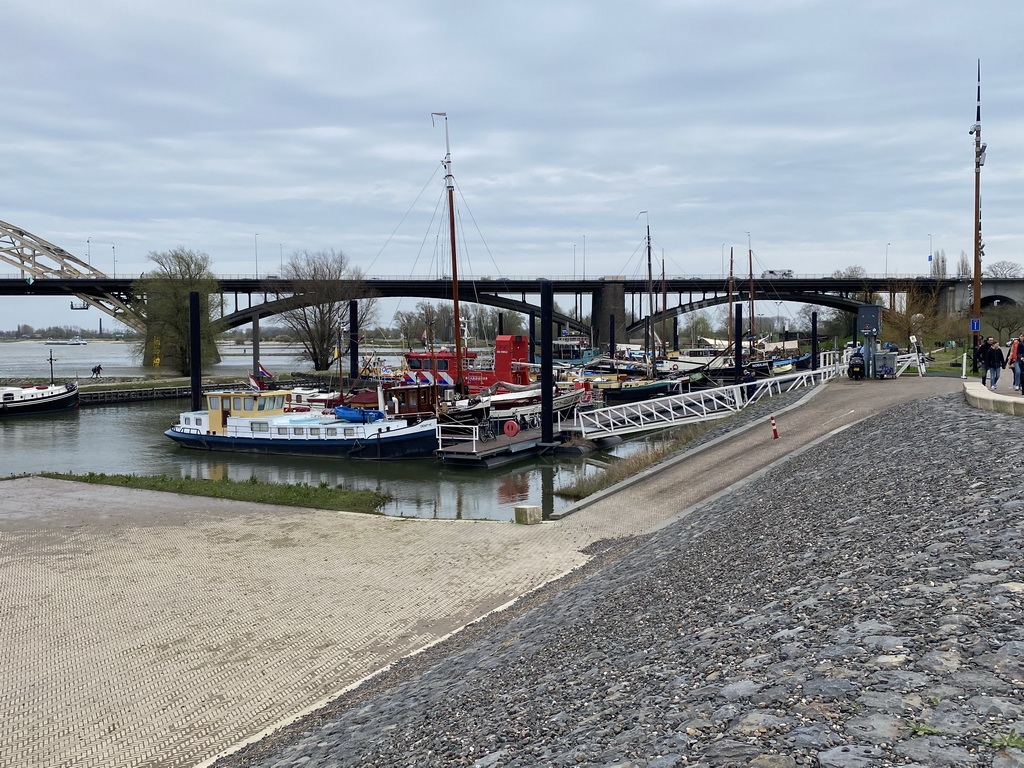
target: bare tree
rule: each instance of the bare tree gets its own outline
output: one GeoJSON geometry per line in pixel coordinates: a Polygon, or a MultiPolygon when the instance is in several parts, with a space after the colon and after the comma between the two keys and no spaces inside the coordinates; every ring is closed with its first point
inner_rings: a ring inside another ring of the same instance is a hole
{"type": "Polygon", "coordinates": [[[220,358],[216,347],[217,319],[222,315],[223,305],[219,285],[211,270],[211,260],[207,254],[180,247],[166,252],[151,252],[147,257],[157,265],[133,285],[133,294],[145,297],[144,315],[146,324],[146,336],[143,342],[143,359],[149,364],[174,368],[184,375],[190,375],[192,368],[190,345],[189,293],[198,292],[200,296],[200,331],[202,346],[202,365],[218,362],[220,358]]]}
{"type": "Polygon", "coordinates": [[[934,278],[942,278],[946,277],[947,271],[947,262],[945,254],[943,250],[938,250],[933,253],[930,265],[930,276],[934,278]]]}
{"type": "Polygon", "coordinates": [[[1013,278],[1020,277],[1022,273],[1022,268],[1020,264],[1005,260],[994,262],[985,267],[982,272],[983,276],[998,278],[1013,278]]]}
{"type": "MultiPolygon", "coordinates": [[[[278,299],[301,298],[302,305],[280,312],[280,319],[294,334],[316,370],[326,370],[330,367],[335,349],[344,344],[343,336],[349,332],[349,300],[359,300],[358,323],[360,328],[369,327],[375,322],[377,300],[365,287],[353,285],[352,281],[361,281],[364,275],[351,265],[342,251],[329,249],[314,252],[305,250],[294,252],[282,270],[281,278],[291,281],[293,294],[275,293],[278,299]]],[[[337,353],[341,354],[345,351],[339,348],[337,353]]]]}
{"type": "Polygon", "coordinates": [[[959,277],[969,277],[973,275],[973,267],[965,252],[962,249],[958,260],[957,275],[959,277]]]}
{"type": "Polygon", "coordinates": [[[1024,307],[1013,304],[1001,304],[986,309],[984,316],[984,322],[992,328],[996,337],[1001,343],[1010,337],[1018,335],[1024,325],[1024,307]]]}

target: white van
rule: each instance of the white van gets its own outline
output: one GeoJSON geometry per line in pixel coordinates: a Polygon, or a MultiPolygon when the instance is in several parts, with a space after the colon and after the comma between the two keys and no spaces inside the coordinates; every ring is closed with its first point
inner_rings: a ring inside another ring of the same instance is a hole
{"type": "Polygon", "coordinates": [[[793,278],[794,274],[792,270],[767,270],[761,273],[761,279],[776,279],[793,278]]]}

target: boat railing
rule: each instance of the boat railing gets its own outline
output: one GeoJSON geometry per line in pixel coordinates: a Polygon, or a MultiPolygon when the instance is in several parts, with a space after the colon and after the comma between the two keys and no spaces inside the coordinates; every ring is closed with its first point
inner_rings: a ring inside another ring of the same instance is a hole
{"type": "Polygon", "coordinates": [[[435,428],[435,432],[439,448],[459,443],[470,443],[472,451],[476,452],[479,444],[492,441],[496,438],[492,425],[487,421],[481,423],[467,424],[438,422],[435,428]]]}

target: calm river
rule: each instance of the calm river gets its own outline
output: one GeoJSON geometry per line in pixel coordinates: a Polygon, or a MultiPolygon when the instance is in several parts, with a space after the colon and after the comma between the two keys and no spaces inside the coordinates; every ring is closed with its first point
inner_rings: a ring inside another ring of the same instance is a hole
{"type": "MultiPolygon", "coordinates": [[[[583,458],[535,458],[503,468],[488,470],[447,469],[432,460],[365,462],[194,451],[178,447],[162,434],[180,413],[191,406],[185,399],[119,405],[87,406],[65,414],[0,418],[0,475],[9,476],[43,471],[182,476],[245,481],[252,477],[271,482],[320,484],[385,491],[395,498],[383,511],[392,516],[427,518],[509,520],[517,503],[540,505],[546,516],[570,503],[554,495],[555,490],[638,448],[643,441],[629,441],[610,451],[583,458]]],[[[101,364],[105,375],[120,376],[152,375],[152,370],[139,367],[129,344],[92,342],[85,346],[47,346],[40,342],[0,343],[0,379],[48,378],[50,352],[54,358],[54,378],[59,381],[78,377],[87,381],[92,365],[101,364]]],[[[293,351],[264,350],[260,359],[269,370],[290,371],[301,366],[293,351]]],[[[248,357],[228,354],[209,374],[244,374],[249,368],[248,357]]]]}

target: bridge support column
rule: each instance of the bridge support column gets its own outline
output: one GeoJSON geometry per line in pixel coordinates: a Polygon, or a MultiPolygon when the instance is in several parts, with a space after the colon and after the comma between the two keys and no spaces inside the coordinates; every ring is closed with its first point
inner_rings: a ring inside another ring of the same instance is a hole
{"type": "Polygon", "coordinates": [[[626,335],[625,277],[616,277],[614,278],[604,278],[603,285],[592,293],[592,327],[595,335],[594,344],[600,346],[606,346],[617,341],[628,342],[626,335]],[[597,318],[607,318],[612,315],[614,319],[615,338],[609,338],[610,328],[606,328],[597,318]]]}
{"type": "Polygon", "coordinates": [[[258,381],[261,380],[261,374],[259,366],[260,356],[260,316],[257,311],[253,316],[252,321],[252,374],[258,381]]]}

